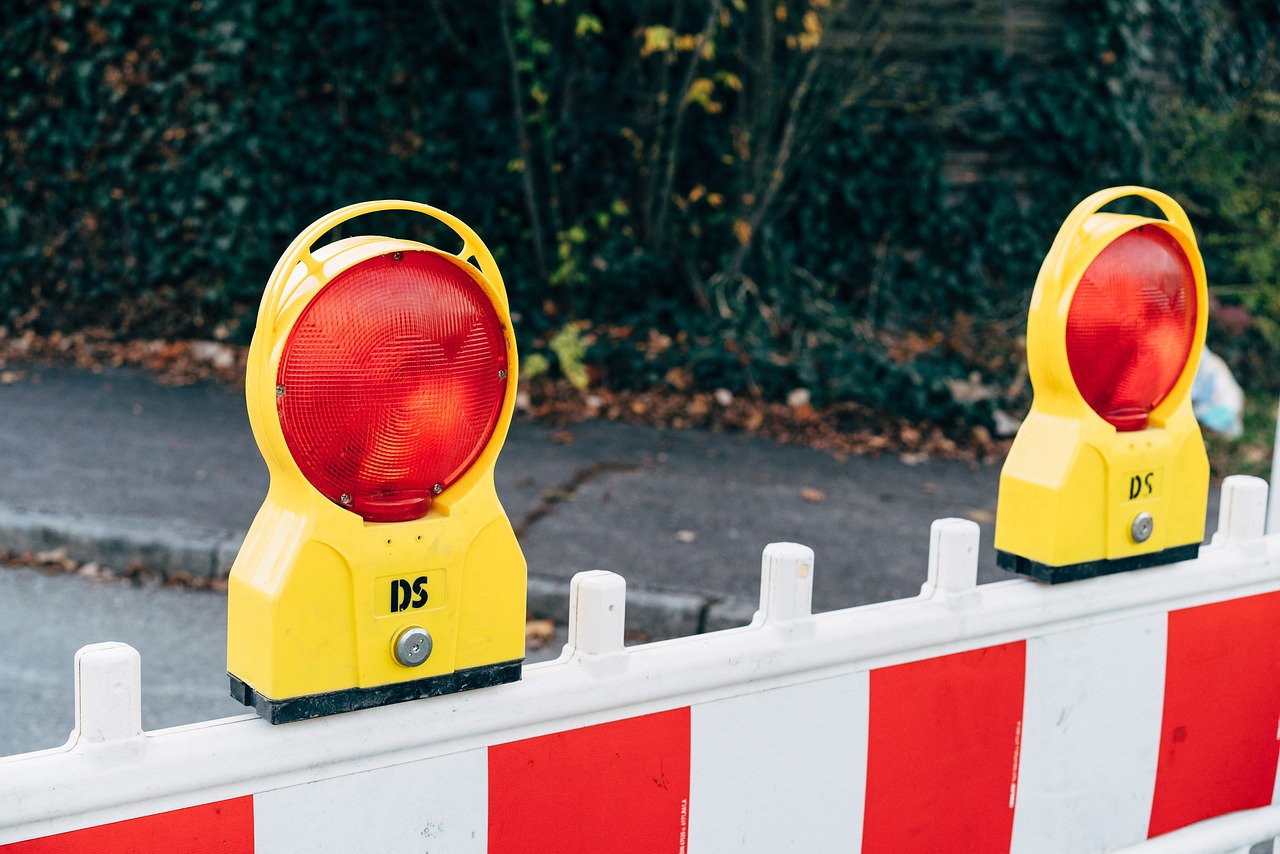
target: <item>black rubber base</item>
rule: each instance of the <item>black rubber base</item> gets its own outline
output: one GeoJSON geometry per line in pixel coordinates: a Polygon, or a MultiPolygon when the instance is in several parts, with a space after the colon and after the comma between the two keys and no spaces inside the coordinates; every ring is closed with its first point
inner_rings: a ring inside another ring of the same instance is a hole
{"type": "Polygon", "coordinates": [[[229,673],[231,696],[242,704],[253,708],[271,724],[280,724],[335,714],[520,681],[523,658],[511,661],[465,669],[417,680],[367,688],[354,688],[278,700],[264,696],[236,676],[229,673]]]}
{"type": "Polygon", "coordinates": [[[1061,566],[1048,565],[1006,552],[997,550],[997,565],[1003,569],[1034,578],[1052,584],[1078,580],[1174,563],[1198,557],[1199,544],[1195,543],[1145,554],[1115,559],[1106,559],[1061,566]]]}

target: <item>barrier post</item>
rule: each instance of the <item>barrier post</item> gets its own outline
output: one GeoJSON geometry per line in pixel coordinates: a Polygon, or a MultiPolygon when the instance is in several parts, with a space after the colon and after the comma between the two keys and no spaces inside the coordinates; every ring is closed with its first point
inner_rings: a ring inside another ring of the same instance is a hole
{"type": "Polygon", "coordinates": [[[927,581],[922,586],[921,596],[927,598],[935,596],[956,596],[971,592],[976,588],[978,553],[980,530],[976,523],[968,519],[946,518],[934,521],[931,526],[927,581]]]}
{"type": "Polygon", "coordinates": [[[589,571],[576,574],[571,581],[570,594],[570,615],[568,629],[567,654],[574,657],[597,658],[618,654],[624,651],[625,606],[626,586],[623,577],[607,571],[589,571]]]}
{"type": "Polygon", "coordinates": [[[75,655],[75,703],[76,721],[71,740],[77,745],[91,748],[126,743],[142,738],[141,713],[141,661],[137,651],[125,643],[105,642],[82,647],[75,655]]]}
{"type": "Polygon", "coordinates": [[[1213,537],[1213,543],[1225,542],[1233,545],[1260,541],[1265,534],[1268,496],[1268,486],[1266,481],[1256,477],[1241,475],[1233,475],[1224,479],[1220,500],[1218,528],[1213,537]]]}
{"type": "Polygon", "coordinates": [[[811,548],[797,543],[771,543],[766,547],[762,556],[760,614],[764,622],[770,624],[788,624],[811,617],[814,553],[811,548]]]}

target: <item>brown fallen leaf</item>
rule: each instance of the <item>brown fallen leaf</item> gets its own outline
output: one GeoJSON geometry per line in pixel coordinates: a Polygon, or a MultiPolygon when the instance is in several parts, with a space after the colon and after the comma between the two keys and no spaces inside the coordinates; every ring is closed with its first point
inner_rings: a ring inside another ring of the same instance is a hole
{"type": "Polygon", "coordinates": [[[533,619],[526,621],[526,646],[532,650],[541,649],[553,640],[555,636],[555,625],[553,620],[547,619],[533,619]]]}
{"type": "Polygon", "coordinates": [[[823,503],[826,499],[826,494],[822,490],[810,487],[803,487],[800,492],[800,496],[804,501],[812,503],[823,503]]]}
{"type": "Polygon", "coordinates": [[[964,510],[964,517],[979,523],[989,523],[994,522],[995,516],[993,512],[987,509],[975,508],[964,510]]]}
{"type": "Polygon", "coordinates": [[[60,547],[52,550],[39,552],[34,555],[34,561],[39,568],[47,570],[59,570],[67,572],[75,571],[79,566],[79,562],[70,557],[66,548],[60,547]]]}

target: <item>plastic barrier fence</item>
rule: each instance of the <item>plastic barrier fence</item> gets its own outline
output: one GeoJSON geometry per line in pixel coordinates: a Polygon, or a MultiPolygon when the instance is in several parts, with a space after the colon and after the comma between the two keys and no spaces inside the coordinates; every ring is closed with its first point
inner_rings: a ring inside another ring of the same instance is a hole
{"type": "Polygon", "coordinates": [[[139,656],[124,644],[87,646],[77,657],[77,730],[64,748],[0,759],[0,850],[7,852],[435,852],[1002,851],[1027,852],[1244,850],[1279,830],[1275,808],[1196,823],[1275,802],[1280,714],[1280,537],[1263,535],[1267,485],[1255,478],[1230,478],[1224,487],[1219,532],[1197,560],[1055,586],[1022,579],[976,586],[978,526],[953,518],[933,524],[928,580],[917,598],[812,615],[813,552],[802,545],[774,544],[764,552],[760,611],[748,627],[627,648],[623,646],[624,582],[607,571],[580,574],[573,582],[568,646],[559,660],[530,666],[519,683],[278,726],[249,715],[148,733],[140,731],[139,656]]]}

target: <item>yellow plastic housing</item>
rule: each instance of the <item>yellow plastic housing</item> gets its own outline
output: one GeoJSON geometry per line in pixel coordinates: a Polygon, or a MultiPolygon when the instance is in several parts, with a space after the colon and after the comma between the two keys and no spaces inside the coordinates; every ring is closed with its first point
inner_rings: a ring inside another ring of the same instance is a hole
{"type": "Polygon", "coordinates": [[[228,667],[235,695],[238,680],[253,693],[239,699],[264,711],[263,701],[274,710],[291,698],[328,697],[325,702],[294,704],[282,721],[489,684],[483,680],[435,678],[457,673],[482,674],[495,665],[505,665],[503,681],[517,678],[525,650],[526,564],[494,486],[493,469],[510,424],[517,385],[517,359],[504,283],[492,256],[473,230],[446,212],[408,201],[379,201],[350,206],[324,217],[298,236],[276,265],[263,297],[248,362],[246,392],[250,422],[270,474],[270,488],[234,564],[229,582],[228,667]],[[276,408],[276,375],[289,333],[305,306],[339,273],[373,256],[411,250],[434,252],[464,268],[497,309],[505,331],[508,372],[504,398],[492,438],[471,468],[432,501],[427,516],[410,522],[372,523],[327,499],[307,481],[288,450],[276,408]],[[458,256],[412,241],[370,236],[343,239],[312,252],[310,247],[329,230],[358,216],[389,209],[422,213],[446,224],[464,240],[458,256]],[[398,662],[393,645],[401,632],[410,627],[426,628],[433,642],[427,661],[411,668],[398,662]],[[429,589],[425,606],[396,608],[393,589],[403,580],[402,590],[429,589]],[[398,691],[385,687],[408,684],[424,687],[398,691]]]}
{"type": "Polygon", "coordinates": [[[1180,206],[1167,195],[1146,188],[1129,186],[1100,191],[1081,202],[1063,224],[1042,266],[1035,285],[1028,318],[1027,357],[1034,396],[1031,410],[1019,431],[1001,473],[995,535],[999,564],[1049,581],[1070,580],[1190,557],[1203,537],[1209,470],[1200,430],[1192,412],[1190,392],[1203,347],[1208,309],[1204,267],[1189,220],[1180,206]],[[1122,433],[1092,410],[1078,391],[1068,361],[1065,335],[1069,308],[1083,273],[1110,242],[1139,226],[1156,226],[1174,237],[1190,262],[1195,281],[1196,323],[1188,360],[1170,393],[1151,411],[1146,429],[1122,433]],[[1167,219],[1098,212],[1120,198],[1137,196],[1155,204],[1167,219]],[[1151,518],[1150,537],[1141,542],[1134,535],[1134,520],[1145,511],[1151,518]]]}

